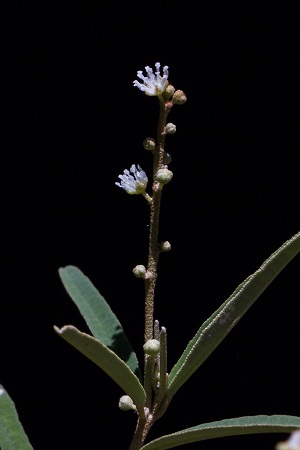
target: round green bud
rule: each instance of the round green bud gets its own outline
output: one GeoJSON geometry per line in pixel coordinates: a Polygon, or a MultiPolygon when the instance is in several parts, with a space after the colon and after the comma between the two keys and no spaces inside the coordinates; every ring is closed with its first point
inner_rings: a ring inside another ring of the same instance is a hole
{"type": "Polygon", "coordinates": [[[171,153],[164,152],[163,159],[163,164],[166,165],[170,164],[172,160],[172,158],[170,154],[171,153]]]}
{"type": "Polygon", "coordinates": [[[148,137],[143,141],[143,145],[144,149],[152,151],[154,151],[156,147],[156,143],[154,139],[149,137],[148,137]]]}
{"type": "Polygon", "coordinates": [[[164,168],[158,170],[155,175],[155,180],[161,184],[164,185],[168,183],[172,180],[173,174],[173,172],[168,169],[164,168]]]}
{"type": "Polygon", "coordinates": [[[165,128],[166,133],[169,134],[174,134],[176,131],[176,125],[175,125],[172,123],[168,123],[165,128]]]}
{"type": "Polygon", "coordinates": [[[122,411],[135,410],[136,410],[136,407],[133,402],[131,398],[127,395],[124,395],[120,398],[119,403],[119,407],[122,411]]]}
{"type": "Polygon", "coordinates": [[[174,94],[175,90],[174,86],[173,86],[169,84],[165,90],[163,94],[164,98],[167,100],[169,100],[172,96],[174,94]]]}
{"type": "Polygon", "coordinates": [[[160,349],[160,343],[158,340],[154,339],[150,339],[144,344],[143,348],[145,353],[149,355],[156,355],[159,353],[160,349]]]}
{"type": "Polygon", "coordinates": [[[182,90],[176,90],[172,98],[172,100],[173,104],[177,104],[179,105],[184,104],[187,100],[187,98],[182,90]]]}
{"type": "Polygon", "coordinates": [[[171,249],[171,245],[169,241],[163,241],[160,246],[161,251],[165,251],[164,252],[172,250],[171,249]]]}
{"type": "Polygon", "coordinates": [[[146,274],[146,270],[145,266],[141,265],[137,265],[137,267],[136,265],[132,271],[135,277],[140,278],[144,278],[146,274]]]}

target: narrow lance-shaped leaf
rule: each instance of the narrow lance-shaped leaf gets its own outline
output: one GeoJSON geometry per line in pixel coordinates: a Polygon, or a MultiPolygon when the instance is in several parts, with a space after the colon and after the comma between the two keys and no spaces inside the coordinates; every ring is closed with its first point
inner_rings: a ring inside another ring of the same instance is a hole
{"type": "Polygon", "coordinates": [[[69,325],[60,329],[55,326],[54,328],[57,333],[78,350],[102,369],[120,386],[125,393],[131,397],[140,415],[144,416],[145,391],[139,380],[125,363],[111,350],[109,348],[93,337],[81,332],[73,326],[69,325]]]}
{"type": "Polygon", "coordinates": [[[169,385],[167,395],[167,402],[171,399],[175,393],[210,355],[246,312],[261,294],[281,271],[297,254],[300,250],[300,231],[286,242],[266,260],[258,270],[247,278],[219,308],[209,319],[204,322],[192,340],[191,340],[178,361],[172,369],[169,376],[169,385]]]}
{"type": "Polygon", "coordinates": [[[114,351],[130,368],[141,380],[141,373],[136,355],[119,321],[104,298],[98,291],[89,279],[75,266],[69,266],[59,269],[59,274],[65,288],[83,316],[88,326],[95,338],[114,351]]]}
{"type": "Polygon", "coordinates": [[[230,436],[269,433],[289,433],[300,427],[300,417],[281,415],[273,415],[271,416],[263,415],[257,416],[249,416],[237,418],[227,419],[210,423],[206,423],[179,431],[168,435],[163,436],[150,442],[142,447],[142,450],[164,450],[199,441],[230,436]]]}
{"type": "Polygon", "coordinates": [[[29,442],[28,438],[20,421],[14,403],[2,385],[0,385],[0,446],[1,450],[33,450],[33,448],[29,442]]]}

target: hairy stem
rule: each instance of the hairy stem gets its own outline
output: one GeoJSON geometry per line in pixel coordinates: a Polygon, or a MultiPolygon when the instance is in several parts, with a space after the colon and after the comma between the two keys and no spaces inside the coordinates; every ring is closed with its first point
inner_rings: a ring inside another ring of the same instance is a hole
{"type": "MultiPolygon", "coordinates": [[[[167,116],[173,104],[165,100],[162,96],[158,96],[160,106],[157,133],[156,147],[153,153],[154,158],[153,165],[152,199],[150,196],[145,197],[149,204],[150,209],[149,246],[147,274],[145,280],[145,342],[153,338],[154,330],[154,297],[157,278],[157,269],[159,254],[160,252],[158,239],[159,219],[162,190],[162,186],[155,180],[155,176],[158,170],[164,167],[164,162],[165,130],[167,116]]],[[[152,410],[153,408],[157,409],[158,405],[153,398],[153,377],[154,359],[150,356],[145,354],[144,386],[146,391],[145,418],[139,417],[134,435],[130,446],[130,450],[140,450],[155,420],[155,417],[152,410]]],[[[159,331],[159,323],[157,322],[155,329],[155,336],[158,337],[159,331]]]]}
{"type": "Polygon", "coordinates": [[[150,410],[152,403],[152,378],[155,361],[154,357],[150,355],[147,355],[145,359],[144,381],[144,386],[146,394],[146,407],[150,410]]]}
{"type": "Polygon", "coordinates": [[[159,97],[160,103],[160,109],[157,133],[157,137],[156,148],[154,152],[153,173],[152,200],[150,204],[150,218],[149,241],[148,268],[149,277],[145,281],[145,342],[148,340],[153,338],[153,324],[154,302],[154,296],[157,277],[157,268],[159,253],[158,235],[160,207],[162,190],[159,184],[155,180],[155,175],[157,172],[163,165],[165,138],[165,129],[167,116],[170,110],[171,106],[170,102],[166,102],[162,97],[159,97]]]}
{"type": "Polygon", "coordinates": [[[133,437],[129,450],[140,450],[147,436],[154,421],[152,415],[148,414],[147,420],[139,418],[138,421],[134,436],[133,437]]]}

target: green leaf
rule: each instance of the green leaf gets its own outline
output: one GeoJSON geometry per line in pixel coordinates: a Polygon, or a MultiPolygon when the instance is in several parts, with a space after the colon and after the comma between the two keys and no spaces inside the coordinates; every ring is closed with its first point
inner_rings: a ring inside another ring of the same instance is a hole
{"type": "Polygon", "coordinates": [[[158,438],[143,446],[141,450],[163,450],[172,448],[186,444],[199,441],[228,436],[256,434],[263,433],[289,433],[300,427],[300,417],[289,416],[285,415],[273,415],[271,416],[263,415],[257,416],[249,416],[229,419],[203,424],[189,428],[158,438]]]}
{"type": "Polygon", "coordinates": [[[119,321],[103,297],[91,282],[77,267],[71,266],[59,269],[59,274],[65,288],[81,313],[94,337],[115,352],[130,368],[141,380],[141,373],[136,355],[119,321]]]}
{"type": "Polygon", "coordinates": [[[2,385],[0,385],[0,446],[1,450],[33,450],[33,448],[29,442],[28,438],[19,419],[14,403],[2,385]]]}
{"type": "Polygon", "coordinates": [[[213,313],[209,319],[204,322],[186,348],[178,361],[172,369],[169,376],[169,383],[167,395],[169,401],[175,393],[199,367],[217,347],[250,307],[280,272],[297,254],[300,250],[300,232],[287,241],[264,262],[258,270],[251,275],[242,283],[237,288],[229,298],[213,313]]]}
{"type": "Polygon", "coordinates": [[[105,345],[93,337],[81,332],[73,326],[69,325],[61,328],[54,326],[55,331],[68,342],[107,373],[122,389],[125,393],[131,397],[140,415],[144,417],[144,406],[146,395],[144,389],[139,380],[125,363],[111,350],[105,345]]]}

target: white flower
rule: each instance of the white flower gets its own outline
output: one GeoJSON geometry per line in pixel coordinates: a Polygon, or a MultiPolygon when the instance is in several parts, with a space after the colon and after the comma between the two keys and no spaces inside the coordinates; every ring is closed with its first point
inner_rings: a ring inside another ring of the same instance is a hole
{"type": "Polygon", "coordinates": [[[140,166],[131,165],[130,171],[125,168],[123,175],[118,176],[121,180],[121,182],[116,182],[115,184],[120,187],[124,189],[128,194],[139,194],[144,192],[147,186],[148,180],[146,174],[140,166]],[[131,176],[130,172],[133,174],[131,176]]]}
{"type": "Polygon", "coordinates": [[[156,96],[162,94],[165,90],[167,86],[167,81],[169,73],[168,70],[168,66],[163,66],[163,75],[161,78],[160,71],[160,62],[155,64],[156,71],[154,76],[153,69],[148,66],[145,67],[148,76],[144,76],[141,71],[137,71],[137,76],[144,82],[142,83],[136,80],[132,84],[137,87],[148,95],[151,96],[156,96]]]}
{"type": "Polygon", "coordinates": [[[287,442],[289,444],[289,448],[295,450],[293,449],[297,450],[300,449],[300,430],[293,432],[287,442]]]}

